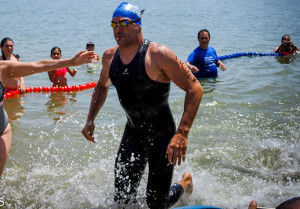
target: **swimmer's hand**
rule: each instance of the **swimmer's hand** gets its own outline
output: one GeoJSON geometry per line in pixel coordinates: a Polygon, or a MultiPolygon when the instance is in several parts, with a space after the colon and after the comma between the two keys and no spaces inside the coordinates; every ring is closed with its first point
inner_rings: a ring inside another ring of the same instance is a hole
{"type": "Polygon", "coordinates": [[[94,131],[95,127],[94,122],[90,121],[92,122],[87,122],[84,127],[82,131],[81,132],[85,138],[89,141],[96,143],[93,136],[94,131]]]}
{"type": "Polygon", "coordinates": [[[92,63],[94,58],[96,58],[96,54],[92,51],[87,52],[85,51],[81,51],[75,55],[71,60],[72,62],[72,66],[77,66],[88,63],[92,63]]]}
{"type": "Polygon", "coordinates": [[[183,161],[184,163],[186,156],[187,144],[188,140],[187,139],[184,135],[178,133],[174,135],[169,143],[168,147],[167,148],[167,154],[168,160],[171,164],[172,162],[174,167],[176,164],[181,165],[181,161],[183,161]]]}

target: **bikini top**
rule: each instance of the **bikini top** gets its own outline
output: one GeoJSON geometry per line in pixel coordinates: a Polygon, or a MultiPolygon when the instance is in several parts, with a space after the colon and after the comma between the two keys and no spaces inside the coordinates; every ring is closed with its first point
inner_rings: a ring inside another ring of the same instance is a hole
{"type": "Polygon", "coordinates": [[[60,68],[62,69],[58,69],[57,68],[55,77],[63,76],[66,75],[67,69],[68,68],[60,68]]]}

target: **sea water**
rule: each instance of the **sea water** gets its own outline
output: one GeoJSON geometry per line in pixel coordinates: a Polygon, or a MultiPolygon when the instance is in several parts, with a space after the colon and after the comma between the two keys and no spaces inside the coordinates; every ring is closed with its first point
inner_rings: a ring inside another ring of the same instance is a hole
{"type": "MultiPolygon", "coordinates": [[[[173,182],[178,181],[184,171],[189,171],[193,174],[194,192],[188,200],[189,205],[211,205],[224,208],[246,209],[253,198],[260,206],[275,207],[284,200],[300,195],[300,175],[299,100],[300,59],[299,55],[293,55],[286,58],[279,58],[271,56],[248,56],[224,60],[227,71],[219,71],[219,76],[215,79],[200,80],[204,90],[200,107],[189,135],[187,159],[180,167],[176,167],[173,182]]],[[[124,112],[120,106],[115,88],[111,87],[105,104],[95,120],[96,128],[95,132],[96,144],[86,141],[81,132],[87,117],[93,89],[78,92],[58,93],[30,93],[5,100],[5,106],[11,121],[13,133],[13,143],[1,184],[5,206],[0,204],[0,208],[108,208],[113,204],[114,182],[113,171],[115,157],[126,120],[124,112]]],[[[274,47],[279,45],[283,34],[289,34],[296,45],[300,46],[300,29],[299,24],[300,4],[297,0],[281,1],[258,0],[248,1],[229,0],[225,1],[208,1],[151,0],[147,1],[133,1],[142,9],[146,9],[142,17],[143,33],[145,38],[165,45],[172,49],[181,60],[185,61],[191,51],[198,46],[197,34],[200,29],[207,28],[211,33],[210,45],[215,48],[219,56],[241,52],[272,52],[274,47]]],[[[63,58],[71,57],[80,50],[84,50],[87,42],[91,41],[95,43],[96,51],[101,57],[106,48],[116,45],[110,24],[113,11],[121,1],[35,0],[3,0],[1,4],[1,23],[0,38],[9,37],[15,41],[15,52],[21,56],[21,61],[33,61],[43,59],[50,59],[50,49],[56,45],[62,49],[63,58]]],[[[77,67],[79,71],[74,78],[68,75],[68,85],[74,85],[98,81],[102,65],[94,67],[84,65],[77,67]]],[[[169,101],[177,125],[182,116],[185,92],[172,83],[169,101]]],[[[47,73],[42,73],[24,78],[27,86],[51,86],[47,73]]],[[[147,179],[145,175],[139,189],[139,198],[144,199],[147,179]]],[[[141,208],[148,208],[142,203],[141,208]]]]}

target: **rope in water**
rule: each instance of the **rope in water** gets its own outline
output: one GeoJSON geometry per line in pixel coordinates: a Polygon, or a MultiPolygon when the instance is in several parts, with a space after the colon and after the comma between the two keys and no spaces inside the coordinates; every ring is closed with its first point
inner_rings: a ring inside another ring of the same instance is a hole
{"type": "MultiPolygon", "coordinates": [[[[86,90],[90,88],[92,88],[96,86],[97,82],[91,82],[93,83],[88,83],[80,85],[69,86],[65,86],[53,87],[54,86],[48,87],[30,87],[26,88],[26,92],[23,93],[36,93],[41,92],[45,93],[52,92],[72,92],[86,90]]],[[[4,95],[4,99],[17,96],[20,94],[21,94],[21,90],[19,89],[16,90],[7,92],[4,95]]]]}
{"type": "MultiPolygon", "coordinates": [[[[68,92],[86,90],[90,88],[92,88],[96,86],[96,82],[91,82],[93,83],[88,83],[80,85],[70,86],[66,86],[52,87],[54,86],[48,87],[30,87],[26,88],[26,92],[24,93],[39,92],[68,92]]],[[[294,54],[294,52],[271,53],[251,52],[241,52],[243,53],[238,53],[226,55],[218,57],[219,60],[234,58],[242,56],[285,56],[290,54],[294,54]]],[[[12,91],[10,91],[5,93],[4,95],[4,99],[11,97],[17,96],[22,93],[20,89],[12,91]]]]}
{"type": "Polygon", "coordinates": [[[219,60],[230,59],[230,58],[234,58],[242,56],[254,56],[252,55],[257,56],[285,56],[290,54],[294,54],[296,52],[287,52],[273,53],[269,53],[253,52],[240,52],[242,53],[238,53],[226,55],[218,57],[219,60]]]}

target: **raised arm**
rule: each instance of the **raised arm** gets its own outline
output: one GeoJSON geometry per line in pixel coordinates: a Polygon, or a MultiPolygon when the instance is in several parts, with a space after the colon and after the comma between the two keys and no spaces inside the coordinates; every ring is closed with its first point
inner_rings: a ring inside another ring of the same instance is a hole
{"type": "Polygon", "coordinates": [[[81,51],[72,58],[68,59],[50,60],[43,60],[35,62],[18,62],[4,61],[0,61],[0,80],[5,84],[6,80],[10,78],[24,77],[30,75],[37,73],[48,71],[50,71],[64,67],[76,66],[81,65],[87,63],[91,63],[93,58],[95,58],[95,53],[93,52],[89,52],[81,51]]]}

